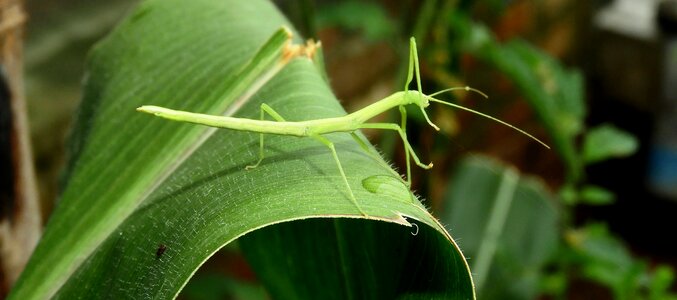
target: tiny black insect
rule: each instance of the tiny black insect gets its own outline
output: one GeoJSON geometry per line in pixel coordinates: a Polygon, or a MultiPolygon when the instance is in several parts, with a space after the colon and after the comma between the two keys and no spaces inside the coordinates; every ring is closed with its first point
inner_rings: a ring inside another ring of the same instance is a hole
{"type": "Polygon", "coordinates": [[[157,259],[161,258],[164,253],[165,252],[167,248],[166,245],[162,244],[160,244],[156,252],[156,259],[157,259]]]}

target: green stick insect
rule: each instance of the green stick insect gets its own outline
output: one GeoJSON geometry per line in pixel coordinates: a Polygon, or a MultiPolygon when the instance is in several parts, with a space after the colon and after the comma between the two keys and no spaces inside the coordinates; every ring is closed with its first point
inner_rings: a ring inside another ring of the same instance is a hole
{"type": "Polygon", "coordinates": [[[271,134],[313,138],[329,148],[335,161],[344,183],[347,188],[350,199],[363,216],[367,216],[358,203],[349,184],[333,143],[323,135],[338,132],[348,132],[367,152],[368,148],[355,132],[361,129],[379,129],[396,131],[402,139],[406,155],[407,180],[406,184],[409,188],[411,184],[411,174],[410,157],[414,159],[415,164],[424,169],[432,169],[433,163],[423,164],[408,141],[406,133],[406,105],[415,105],[420,109],[428,124],[439,132],[439,128],[431,121],[425,110],[431,102],[443,104],[473,113],[505,125],[523,134],[549,148],[546,144],[528,133],[512,125],[488,115],[462,106],[437,99],[433,96],[455,90],[462,90],[475,92],[487,97],[483,92],[469,87],[460,87],[450,88],[428,95],[422,92],[418,57],[415,39],[411,37],[410,42],[410,52],[408,73],[404,91],[395,93],[387,97],[350,114],[338,117],[301,121],[287,121],[271,107],[264,103],[260,108],[260,120],[211,115],[174,110],[162,107],[148,105],[139,107],[137,111],[143,112],[167,119],[182,122],[186,122],[220,128],[260,133],[259,158],[255,164],[246,166],[247,170],[256,168],[264,158],[264,134],[271,134]],[[399,109],[401,116],[401,123],[366,123],[372,118],[395,107],[399,109]],[[418,90],[407,90],[410,84],[414,78],[414,73],[418,90]],[[264,120],[265,114],[270,115],[275,121],[264,120]]]}

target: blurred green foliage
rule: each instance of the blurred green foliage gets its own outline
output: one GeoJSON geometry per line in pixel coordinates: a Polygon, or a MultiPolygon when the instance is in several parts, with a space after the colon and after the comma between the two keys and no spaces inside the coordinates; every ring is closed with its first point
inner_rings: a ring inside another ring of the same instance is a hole
{"type": "Polygon", "coordinates": [[[624,157],[635,153],[639,147],[638,142],[635,137],[617,128],[610,124],[603,124],[589,130],[585,137],[583,144],[583,157],[585,162],[589,164],[617,157],[624,157]]]}
{"type": "Polygon", "coordinates": [[[548,261],[552,260],[559,245],[558,234],[559,215],[552,195],[539,179],[526,176],[520,176],[514,169],[486,156],[468,156],[461,161],[449,181],[447,191],[444,197],[444,209],[440,214],[441,220],[448,225],[459,238],[459,243],[471,262],[471,269],[475,275],[475,283],[479,298],[488,299],[524,299],[535,298],[538,294],[539,281],[543,275],[541,271],[548,261]]]}
{"type": "Polygon", "coordinates": [[[323,7],[317,14],[317,23],[319,28],[334,27],[340,27],[345,30],[357,31],[367,39],[372,41],[382,39],[395,35],[395,22],[389,18],[383,8],[376,3],[351,0],[334,3],[323,7]]]}

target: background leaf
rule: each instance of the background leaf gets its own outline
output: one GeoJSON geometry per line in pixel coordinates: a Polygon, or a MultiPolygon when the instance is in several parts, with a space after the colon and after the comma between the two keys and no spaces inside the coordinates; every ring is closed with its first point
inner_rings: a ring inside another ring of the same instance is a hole
{"type": "Polygon", "coordinates": [[[629,156],[636,152],[639,146],[638,140],[630,134],[621,130],[610,124],[604,124],[593,128],[586,134],[583,146],[583,156],[586,163],[592,163],[614,158],[629,156]]]}
{"type": "Polygon", "coordinates": [[[639,292],[639,288],[646,279],[643,274],[646,263],[633,259],[629,251],[624,247],[622,242],[610,235],[605,224],[590,224],[580,229],[571,231],[567,233],[566,237],[571,246],[577,260],[584,262],[582,270],[583,275],[593,280],[609,286],[614,294],[614,299],[633,299],[641,297],[639,292]]]}
{"type": "Polygon", "coordinates": [[[587,185],[582,187],[580,194],[581,202],[586,204],[593,205],[605,205],[612,204],[615,199],[615,195],[609,191],[603,188],[597,186],[591,185],[587,185]]]}
{"type": "Polygon", "coordinates": [[[583,171],[583,166],[576,148],[575,140],[577,136],[583,129],[583,118],[586,113],[583,94],[584,88],[583,77],[578,71],[565,68],[554,59],[542,51],[519,39],[509,41],[505,43],[498,42],[492,34],[485,26],[472,22],[469,18],[458,13],[454,13],[452,18],[453,28],[457,31],[459,48],[489,64],[508,77],[521,92],[539,117],[552,140],[545,142],[550,143],[562,158],[566,166],[569,179],[575,181],[579,179],[583,171]]]}
{"type": "Polygon", "coordinates": [[[385,11],[378,5],[374,3],[355,1],[342,1],[323,9],[317,17],[318,26],[325,27],[337,26],[346,29],[356,31],[361,30],[366,38],[373,41],[384,39],[393,36],[396,25],[388,17],[385,11]]]}
{"type": "MultiPolygon", "coordinates": [[[[91,52],[85,91],[71,142],[71,156],[61,199],[27,268],[9,297],[16,299],[45,298],[55,294],[57,298],[173,298],[202,263],[224,245],[245,234],[273,224],[309,218],[325,218],[314,222],[332,224],[328,228],[374,226],[372,231],[350,230],[348,236],[339,235],[310,249],[297,248],[292,241],[282,251],[300,261],[311,253],[332,253],[338,241],[348,250],[330,258],[341,258],[341,262],[318,260],[299,267],[301,274],[341,274],[334,277],[343,283],[325,292],[335,295],[378,294],[377,286],[398,286],[391,296],[436,295],[443,297],[473,298],[474,293],[467,265],[454,241],[420,203],[413,201],[406,189],[377,193],[362,188],[362,180],[375,176],[398,176],[367,154],[345,134],[331,134],[356,197],[372,219],[409,225],[403,217],[420,220],[421,236],[401,245],[413,253],[424,253],[412,265],[410,257],[399,269],[389,265],[402,256],[395,254],[369,256],[374,261],[365,261],[360,250],[368,241],[371,253],[385,253],[395,247],[381,241],[389,236],[409,235],[410,227],[370,225],[370,220],[331,220],[336,217],[363,218],[351,202],[328,149],[312,139],[268,136],[266,140],[267,157],[258,168],[247,172],[243,167],[257,160],[258,134],[221,130],[211,132],[207,127],[163,121],[134,111],[139,105],[152,104],[199,112],[224,113],[241,97],[242,90],[232,87],[242,81],[239,73],[262,44],[283,25],[289,25],[268,1],[211,1],[150,0],[141,3],[133,13],[91,52]],[[346,284],[360,279],[347,269],[356,266],[370,267],[374,286],[346,284]],[[406,273],[413,278],[398,278],[383,270],[406,273]],[[402,286],[400,279],[413,284],[402,286]],[[207,138],[194,149],[201,137],[207,138]]],[[[332,117],[345,114],[311,60],[295,59],[251,98],[234,116],[258,118],[260,104],[266,102],[289,120],[332,117]]],[[[315,226],[299,225],[295,238],[315,242],[328,234],[315,226]]],[[[257,230],[255,236],[266,242],[258,247],[268,250],[277,233],[257,230]]],[[[294,281],[288,288],[305,290],[304,281],[294,281]]],[[[263,280],[272,287],[282,285],[264,275],[263,280]]],[[[261,275],[270,264],[256,265],[261,275]]],[[[272,295],[284,295],[276,289],[271,289],[272,295]]],[[[256,262],[256,252],[247,255],[256,262]]]]}
{"type": "Polygon", "coordinates": [[[478,155],[468,157],[461,161],[450,181],[449,187],[445,197],[445,206],[441,221],[446,223],[462,245],[464,252],[472,263],[473,273],[477,282],[478,295],[482,299],[526,299],[534,297],[538,290],[540,271],[556,249],[558,241],[558,215],[552,201],[552,197],[540,182],[532,178],[519,176],[515,171],[487,157],[478,155]],[[515,183],[506,190],[506,181],[515,183]],[[496,225],[499,230],[494,232],[489,228],[496,225]],[[495,250],[486,251],[492,244],[495,250]],[[491,224],[497,220],[500,224],[491,224]]]}

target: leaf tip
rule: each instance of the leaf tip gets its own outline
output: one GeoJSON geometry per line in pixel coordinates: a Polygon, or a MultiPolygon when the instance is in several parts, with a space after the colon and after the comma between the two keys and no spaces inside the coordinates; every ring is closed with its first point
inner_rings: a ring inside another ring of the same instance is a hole
{"type": "Polygon", "coordinates": [[[286,26],[282,26],[282,28],[281,28],[285,33],[286,34],[288,39],[291,40],[293,36],[293,33],[290,28],[286,26]]]}

